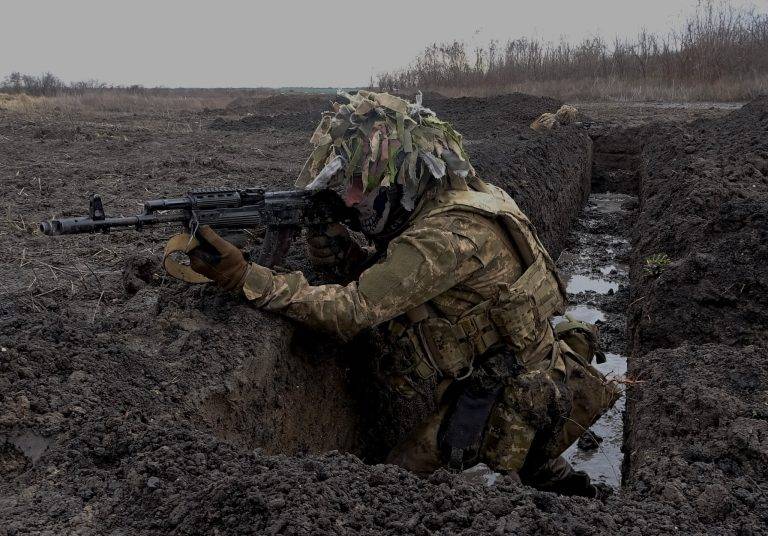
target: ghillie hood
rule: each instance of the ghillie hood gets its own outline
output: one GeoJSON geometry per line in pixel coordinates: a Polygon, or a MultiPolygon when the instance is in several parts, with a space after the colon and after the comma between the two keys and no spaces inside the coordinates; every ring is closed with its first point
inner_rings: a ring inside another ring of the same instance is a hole
{"type": "Polygon", "coordinates": [[[414,103],[393,95],[361,90],[354,94],[339,91],[339,96],[347,100],[347,104],[333,103],[333,111],[325,112],[310,140],[314,147],[295,184],[298,188],[321,189],[341,186],[346,189],[348,199],[355,201],[380,186],[402,185],[403,191],[402,206],[409,211],[413,210],[416,201],[433,181],[449,181],[452,187],[466,188],[466,179],[475,174],[462,145],[462,136],[448,123],[438,119],[434,112],[423,106],[421,92],[417,95],[414,103]]]}

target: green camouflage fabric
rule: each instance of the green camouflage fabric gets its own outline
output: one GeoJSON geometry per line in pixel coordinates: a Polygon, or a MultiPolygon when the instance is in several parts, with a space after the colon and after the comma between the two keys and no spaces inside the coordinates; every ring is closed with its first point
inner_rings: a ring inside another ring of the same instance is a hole
{"type": "MultiPolygon", "coordinates": [[[[425,303],[440,316],[453,322],[478,304],[494,297],[500,284],[512,284],[522,276],[524,264],[498,219],[457,207],[442,211],[434,210],[437,200],[427,200],[419,205],[407,229],[389,243],[385,257],[360,275],[359,279],[346,285],[331,284],[311,286],[301,272],[278,274],[256,264],[250,264],[243,289],[244,294],[255,306],[282,314],[313,328],[333,334],[343,340],[349,340],[362,330],[392,320],[425,303]]],[[[507,472],[518,471],[528,457],[535,437],[538,445],[542,433],[550,438],[538,456],[543,464],[558,456],[577,436],[565,432],[556,415],[569,415],[576,422],[584,421],[588,427],[598,408],[609,408],[589,394],[596,391],[596,384],[584,384],[578,401],[571,393],[571,384],[578,387],[583,371],[570,375],[575,365],[556,344],[552,330],[547,322],[531,361],[526,363],[526,373],[506,378],[502,396],[489,416],[481,457],[493,469],[507,472]],[[570,412],[572,402],[578,411],[570,412]]],[[[389,460],[416,472],[430,472],[443,465],[437,444],[437,432],[448,408],[443,405],[393,451],[389,460]]]]}
{"type": "Polygon", "coordinates": [[[462,146],[462,136],[448,123],[441,120],[430,110],[422,106],[420,93],[414,103],[393,95],[360,90],[354,94],[339,92],[340,96],[349,102],[345,104],[333,103],[333,111],[325,113],[310,140],[314,148],[295,183],[298,188],[318,189],[349,184],[354,177],[361,177],[363,194],[369,192],[380,186],[402,185],[404,193],[402,203],[406,210],[413,210],[417,200],[430,184],[429,177],[466,189],[466,178],[476,175],[462,146]]]}
{"type": "MultiPolygon", "coordinates": [[[[568,414],[570,397],[565,385],[567,368],[561,355],[557,355],[555,360],[540,360],[531,370],[516,376],[503,375],[499,378],[503,383],[504,387],[488,418],[479,452],[479,459],[495,471],[506,473],[519,472],[524,466],[533,464],[535,469],[545,465],[559,456],[563,450],[552,448],[560,437],[561,422],[558,416],[568,414]],[[535,439],[539,447],[535,453],[530,452],[535,439]]],[[[441,400],[436,412],[419,425],[409,436],[391,451],[386,461],[420,474],[430,473],[445,465],[438,446],[438,434],[443,421],[451,406],[451,400],[441,400]]]]}
{"type": "Polygon", "coordinates": [[[500,238],[503,233],[498,223],[482,216],[464,211],[453,211],[429,217],[416,217],[407,230],[390,242],[384,259],[361,274],[358,280],[344,286],[335,284],[311,286],[302,273],[276,274],[267,269],[252,263],[243,288],[245,296],[260,308],[280,313],[313,328],[330,333],[343,340],[349,340],[362,330],[388,321],[428,301],[445,318],[453,320],[479,303],[494,296],[497,282],[514,282],[522,273],[521,263],[514,250],[500,238]]]}

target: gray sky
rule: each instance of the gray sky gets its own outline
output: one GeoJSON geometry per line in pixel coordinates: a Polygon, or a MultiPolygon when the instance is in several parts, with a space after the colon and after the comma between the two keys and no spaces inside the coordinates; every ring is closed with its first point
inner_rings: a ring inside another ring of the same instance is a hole
{"type": "MultiPolygon", "coordinates": [[[[483,44],[492,38],[535,37],[576,40],[597,33],[607,38],[632,35],[644,27],[652,31],[664,31],[678,24],[695,9],[696,0],[535,0],[531,1],[445,0],[387,0],[358,2],[294,0],[262,1],[221,0],[206,2],[194,0],[25,0],[5,3],[0,20],[0,78],[15,70],[27,73],[50,71],[67,81],[95,78],[109,83],[199,87],[312,86],[353,86],[366,84],[372,74],[406,65],[429,43],[457,38],[472,44],[483,44]]],[[[767,6],[766,0],[734,0],[735,4],[767,6]]]]}

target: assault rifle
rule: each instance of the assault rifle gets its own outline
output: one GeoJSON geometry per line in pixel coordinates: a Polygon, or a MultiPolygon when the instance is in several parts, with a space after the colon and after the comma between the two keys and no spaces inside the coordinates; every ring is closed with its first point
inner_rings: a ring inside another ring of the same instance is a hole
{"type": "Polygon", "coordinates": [[[91,194],[88,216],[54,219],[40,223],[40,231],[48,236],[59,235],[102,232],[106,233],[114,229],[134,228],[139,231],[146,227],[168,223],[181,223],[190,235],[194,236],[199,226],[208,225],[217,230],[242,230],[252,228],[264,228],[266,232],[260,253],[249,257],[262,265],[271,267],[281,262],[296,235],[302,228],[338,222],[356,227],[357,221],[353,213],[336,193],[330,190],[296,190],[268,192],[257,188],[231,189],[206,188],[191,190],[182,197],[150,200],[144,203],[144,210],[139,214],[131,216],[107,217],[99,194],[91,194]]]}

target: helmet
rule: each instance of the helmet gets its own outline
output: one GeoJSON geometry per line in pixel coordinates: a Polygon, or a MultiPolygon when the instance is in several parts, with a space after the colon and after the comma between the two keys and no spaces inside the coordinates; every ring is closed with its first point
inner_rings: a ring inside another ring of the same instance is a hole
{"type": "Polygon", "coordinates": [[[333,103],[333,110],[325,113],[310,140],[314,147],[296,182],[297,187],[310,189],[339,188],[348,206],[375,208],[374,215],[365,215],[361,220],[365,231],[365,220],[379,219],[369,230],[373,235],[383,227],[384,211],[390,216],[397,212],[396,208],[412,213],[420,197],[432,187],[466,189],[466,179],[476,176],[462,145],[462,136],[423,105],[420,92],[413,103],[393,95],[362,90],[352,94],[340,91],[339,96],[348,103],[333,103]]]}

